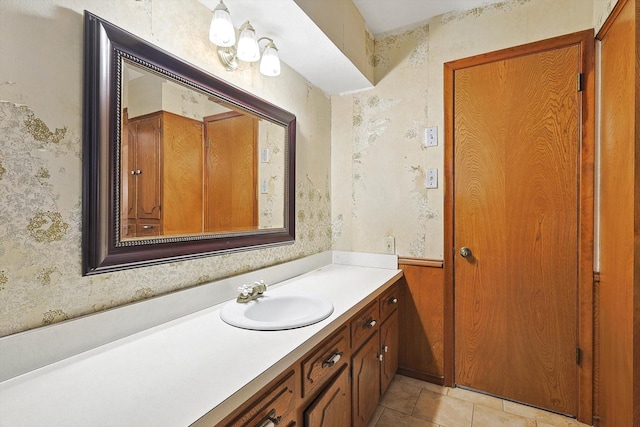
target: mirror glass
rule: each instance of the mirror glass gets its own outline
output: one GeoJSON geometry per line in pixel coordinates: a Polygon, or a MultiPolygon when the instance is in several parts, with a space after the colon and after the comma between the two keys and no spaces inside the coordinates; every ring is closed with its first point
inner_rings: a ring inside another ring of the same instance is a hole
{"type": "Polygon", "coordinates": [[[296,120],[293,114],[224,81],[85,11],[84,34],[83,190],[83,274],[87,275],[257,248],[293,243],[295,236],[295,150],[296,120]]]}
{"type": "Polygon", "coordinates": [[[226,234],[264,229],[284,229],[285,127],[246,111],[218,98],[196,90],[170,78],[123,59],[121,81],[121,121],[120,162],[121,166],[120,209],[121,240],[133,240],[167,236],[185,236],[214,233],[226,234]]]}

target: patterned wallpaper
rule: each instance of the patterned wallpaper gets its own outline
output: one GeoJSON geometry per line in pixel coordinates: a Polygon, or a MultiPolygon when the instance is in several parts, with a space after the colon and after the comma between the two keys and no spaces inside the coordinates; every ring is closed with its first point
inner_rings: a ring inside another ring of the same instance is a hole
{"type": "Polygon", "coordinates": [[[197,1],[119,0],[112,2],[49,0],[25,3],[21,0],[7,0],[0,3],[0,29],[11,37],[0,37],[0,52],[3,64],[0,76],[0,305],[0,337],[106,309],[324,251],[331,248],[329,176],[330,170],[330,99],[285,65],[279,78],[267,79],[259,74],[256,66],[247,66],[235,73],[227,73],[217,61],[213,47],[207,39],[211,11],[197,1]],[[221,77],[297,115],[296,242],[290,245],[198,259],[87,277],[81,277],[81,169],[82,29],[84,8],[221,77]],[[55,59],[35,56],[43,50],[60,52],[55,59]],[[49,27],[44,31],[40,30],[45,22],[49,27]]]}
{"type": "MultiPolygon", "coordinates": [[[[601,13],[595,11],[591,0],[507,0],[465,11],[445,14],[400,32],[378,35],[374,41],[375,87],[367,92],[332,96],[332,223],[334,250],[385,252],[385,237],[394,236],[397,255],[408,257],[442,259],[444,247],[443,189],[444,171],[444,118],[443,67],[445,62],[590,28],[601,13]],[[439,146],[427,148],[424,144],[425,127],[438,127],[439,146]],[[425,189],[426,169],[438,168],[438,189],[425,189]]],[[[607,9],[607,0],[595,0],[603,9],[607,9]]]]}
{"type": "Polygon", "coordinates": [[[376,87],[365,92],[327,97],[286,66],[278,79],[264,79],[253,66],[242,66],[238,72],[228,73],[222,69],[206,36],[211,12],[195,0],[116,0],[109,2],[86,0],[0,1],[0,29],[11,36],[0,38],[0,228],[0,336],[13,333],[94,312],[330,249],[384,252],[384,237],[394,236],[398,255],[441,259],[443,251],[443,66],[444,62],[602,25],[616,0],[507,0],[490,6],[443,15],[403,32],[367,37],[367,61],[375,65],[376,87]],[[297,237],[296,244],[81,278],[80,230],[81,226],[81,131],[82,11],[86,9],[181,57],[190,62],[296,114],[298,121],[296,198],[297,237]],[[425,148],[423,134],[426,126],[438,126],[440,146],[425,148]],[[424,181],[427,168],[439,168],[439,189],[425,189],[424,181]]]}

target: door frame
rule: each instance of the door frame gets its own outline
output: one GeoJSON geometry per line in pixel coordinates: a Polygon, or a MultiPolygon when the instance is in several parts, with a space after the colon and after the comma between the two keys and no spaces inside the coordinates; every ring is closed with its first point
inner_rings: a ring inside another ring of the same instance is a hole
{"type": "Polygon", "coordinates": [[[444,68],[444,95],[445,133],[444,184],[444,317],[445,338],[444,343],[444,382],[446,386],[455,386],[455,336],[454,259],[455,255],[454,238],[454,93],[455,71],[474,66],[573,45],[579,45],[581,61],[582,83],[581,112],[581,144],[580,148],[578,225],[579,245],[578,262],[577,345],[581,350],[581,361],[578,365],[577,380],[577,419],[592,425],[593,409],[593,355],[594,313],[593,306],[594,262],[594,194],[595,106],[594,50],[595,46],[594,30],[590,29],[570,34],[445,63],[444,68]]]}

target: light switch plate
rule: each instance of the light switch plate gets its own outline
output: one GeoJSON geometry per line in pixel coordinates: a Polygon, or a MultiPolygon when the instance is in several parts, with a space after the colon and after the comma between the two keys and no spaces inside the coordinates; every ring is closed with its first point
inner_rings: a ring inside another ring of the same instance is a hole
{"type": "Polygon", "coordinates": [[[426,188],[438,188],[438,169],[434,168],[430,169],[426,169],[426,175],[425,184],[426,188]]]}
{"type": "Polygon", "coordinates": [[[261,194],[268,194],[268,182],[266,179],[262,179],[264,180],[261,180],[261,194]]]}
{"type": "Polygon", "coordinates": [[[438,134],[437,127],[429,127],[425,129],[425,146],[430,147],[437,146],[438,144],[438,134]]]}
{"type": "Polygon", "coordinates": [[[269,161],[269,149],[267,148],[263,148],[265,149],[261,149],[261,153],[260,160],[261,158],[261,163],[268,163],[269,161]]]}

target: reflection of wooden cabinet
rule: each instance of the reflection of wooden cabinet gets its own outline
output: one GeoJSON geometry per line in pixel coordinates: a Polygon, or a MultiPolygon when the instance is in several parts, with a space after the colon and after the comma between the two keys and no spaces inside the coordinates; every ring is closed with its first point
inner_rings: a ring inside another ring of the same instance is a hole
{"type": "Polygon", "coordinates": [[[203,143],[201,122],[166,112],[159,112],[123,121],[123,126],[122,171],[122,220],[123,226],[122,237],[149,237],[163,235],[198,233],[202,231],[203,181],[203,143]]]}

